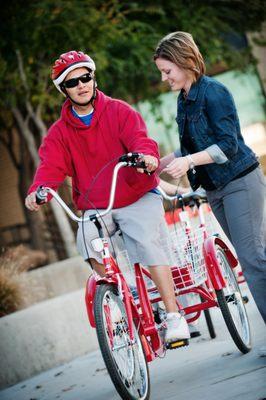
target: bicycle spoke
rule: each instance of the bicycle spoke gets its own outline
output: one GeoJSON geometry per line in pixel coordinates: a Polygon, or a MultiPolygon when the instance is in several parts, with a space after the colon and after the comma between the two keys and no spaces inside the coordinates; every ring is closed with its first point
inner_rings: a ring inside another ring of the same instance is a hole
{"type": "Polygon", "coordinates": [[[222,312],[226,314],[229,313],[226,317],[226,322],[229,330],[234,341],[241,351],[246,352],[250,350],[250,343],[251,341],[249,324],[244,302],[240,291],[234,271],[231,268],[223,249],[218,246],[217,245],[216,254],[224,278],[227,286],[223,290],[224,300],[226,303],[228,311],[224,310],[222,312]]]}
{"type": "Polygon", "coordinates": [[[129,399],[143,400],[148,398],[149,394],[149,376],[146,362],[138,332],[134,325],[134,340],[131,342],[129,331],[127,316],[124,304],[111,286],[107,286],[99,289],[99,306],[95,314],[97,321],[96,327],[98,335],[99,326],[101,326],[100,331],[100,338],[103,338],[102,334],[104,334],[105,340],[99,340],[99,342],[106,365],[112,379],[119,393],[121,393],[122,398],[129,399]]]}

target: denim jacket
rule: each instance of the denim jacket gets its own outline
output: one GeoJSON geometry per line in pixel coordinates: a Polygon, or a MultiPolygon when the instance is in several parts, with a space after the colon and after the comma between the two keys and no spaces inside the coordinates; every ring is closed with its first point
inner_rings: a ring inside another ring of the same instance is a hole
{"type": "MultiPolygon", "coordinates": [[[[175,152],[175,156],[186,156],[189,152],[181,141],[184,134],[184,129],[188,130],[193,147],[195,152],[206,150],[214,160],[214,164],[207,164],[206,169],[211,180],[216,188],[219,189],[223,187],[241,173],[253,165],[257,162],[257,157],[248,146],[245,145],[240,129],[239,121],[234,101],[231,94],[225,86],[214,79],[206,76],[201,76],[192,86],[185,101],[182,91],[178,97],[178,111],[176,120],[179,128],[180,144],[181,146],[180,151],[175,152]]],[[[202,183],[197,181],[197,172],[194,176],[189,170],[188,176],[191,185],[194,190],[202,183]]]]}

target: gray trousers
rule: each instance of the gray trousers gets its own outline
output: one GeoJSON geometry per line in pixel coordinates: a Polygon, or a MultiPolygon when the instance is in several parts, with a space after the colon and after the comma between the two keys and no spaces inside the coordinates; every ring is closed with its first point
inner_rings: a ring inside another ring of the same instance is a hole
{"type": "Polygon", "coordinates": [[[231,182],[221,189],[212,191],[207,191],[208,200],[215,216],[235,249],[243,271],[244,276],[258,308],[266,324],[266,218],[266,185],[264,176],[260,168],[257,168],[247,175],[231,182]]]}

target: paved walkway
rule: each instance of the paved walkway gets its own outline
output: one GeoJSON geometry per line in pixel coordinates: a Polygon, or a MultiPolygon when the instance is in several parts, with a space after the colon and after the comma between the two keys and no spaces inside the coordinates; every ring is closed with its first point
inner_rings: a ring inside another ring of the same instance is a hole
{"type": "MultiPolygon", "coordinates": [[[[241,400],[266,400],[266,358],[258,356],[259,348],[266,344],[266,333],[265,326],[256,308],[252,299],[247,305],[253,335],[253,350],[246,355],[241,355],[230,338],[218,309],[212,312],[218,337],[213,340],[209,339],[204,320],[199,323],[202,334],[200,338],[191,340],[190,347],[167,352],[166,358],[156,360],[150,364],[150,372],[152,388],[151,395],[151,400],[241,400]]],[[[98,351],[76,359],[69,363],[48,371],[0,392],[0,400],[120,400],[111,382],[99,352],[98,351]]]]}

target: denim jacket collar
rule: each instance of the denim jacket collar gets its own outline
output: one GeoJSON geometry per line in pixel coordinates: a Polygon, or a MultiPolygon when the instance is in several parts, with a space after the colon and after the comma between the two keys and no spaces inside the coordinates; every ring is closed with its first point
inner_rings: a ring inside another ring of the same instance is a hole
{"type": "MultiPolygon", "coordinates": [[[[202,75],[197,81],[193,83],[186,98],[186,100],[192,101],[196,101],[200,87],[202,83],[202,75]]],[[[181,93],[181,95],[184,100],[184,94],[183,96],[184,91],[182,88],[181,93]]]]}

